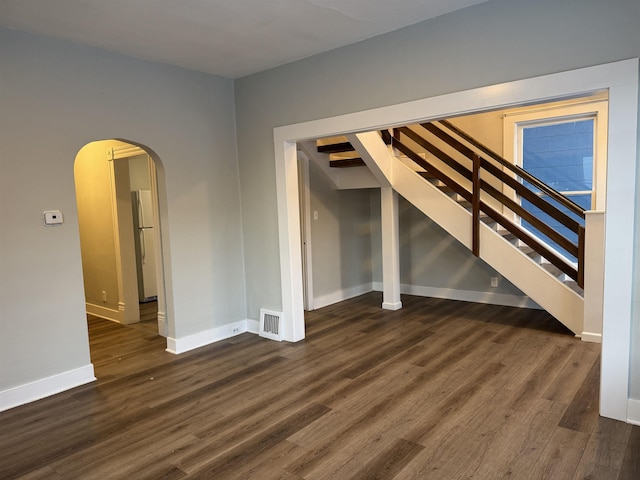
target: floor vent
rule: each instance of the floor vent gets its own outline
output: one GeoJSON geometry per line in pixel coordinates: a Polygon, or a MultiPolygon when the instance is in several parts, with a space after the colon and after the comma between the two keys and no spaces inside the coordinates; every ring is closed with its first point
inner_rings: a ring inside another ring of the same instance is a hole
{"type": "Polygon", "coordinates": [[[278,341],[282,341],[282,313],[280,312],[271,311],[264,309],[260,309],[260,330],[259,335],[263,337],[278,341]]]}

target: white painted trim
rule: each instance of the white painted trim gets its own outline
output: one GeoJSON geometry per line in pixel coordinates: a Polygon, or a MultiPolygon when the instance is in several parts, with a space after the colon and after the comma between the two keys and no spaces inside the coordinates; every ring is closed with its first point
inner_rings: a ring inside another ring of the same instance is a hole
{"type": "Polygon", "coordinates": [[[86,313],[90,314],[97,317],[101,318],[118,323],[120,323],[120,313],[118,309],[114,309],[103,306],[90,303],[86,303],[86,313]]]}
{"type": "Polygon", "coordinates": [[[138,146],[132,144],[128,144],[118,147],[114,147],[108,150],[107,155],[107,160],[112,160],[125,158],[129,158],[142,155],[147,155],[147,151],[138,146]]]}
{"type": "Polygon", "coordinates": [[[581,339],[586,342],[597,343],[602,343],[602,334],[600,333],[589,332],[583,331],[580,336],[581,339]]]}
{"type": "Polygon", "coordinates": [[[629,199],[636,198],[636,166],[638,95],[638,58],[627,60],[431,97],[410,102],[275,128],[274,135],[281,277],[282,305],[287,335],[298,340],[304,338],[304,317],[302,295],[302,285],[295,142],[359,131],[365,131],[500,108],[554,100],[607,90],[609,94],[609,133],[607,207],[609,213],[606,223],[602,363],[600,412],[603,416],[626,421],[628,400],[633,290],[633,262],[628,260],[634,258],[635,206],[629,199]]]}
{"type": "Polygon", "coordinates": [[[180,338],[167,337],[167,352],[175,354],[179,354],[204,346],[233,337],[239,335],[248,331],[247,319],[241,321],[225,325],[213,329],[207,330],[180,338]]]}
{"type": "MultiPolygon", "coordinates": [[[[592,210],[605,210],[606,181],[608,118],[607,103],[606,99],[576,103],[574,98],[565,103],[542,109],[538,108],[525,109],[507,114],[503,123],[503,148],[505,158],[515,164],[522,166],[522,128],[533,125],[554,123],[570,120],[583,120],[592,119],[594,123],[594,145],[592,210]]],[[[516,199],[515,191],[511,190],[512,196],[516,199]]]]}
{"type": "MultiPolygon", "coordinates": [[[[585,216],[585,229],[586,235],[584,247],[585,251],[584,272],[584,316],[583,329],[592,334],[597,334],[600,344],[602,335],[604,275],[605,227],[605,211],[586,211],[585,216]]],[[[583,334],[582,340],[586,340],[583,334]]]]}
{"type": "Polygon", "coordinates": [[[305,309],[310,311],[314,309],[313,268],[312,254],[311,217],[311,201],[309,163],[309,157],[302,152],[299,152],[299,164],[300,168],[299,189],[301,205],[301,233],[303,240],[302,250],[304,291],[305,309]]]}
{"type": "Polygon", "coordinates": [[[383,298],[382,309],[395,310],[400,309],[402,305],[400,295],[400,256],[398,194],[392,187],[381,187],[381,238],[382,254],[383,298]]]}
{"type": "Polygon", "coordinates": [[[157,319],[158,331],[159,335],[165,337],[167,336],[167,325],[166,316],[165,312],[161,311],[158,311],[157,315],[157,319]]]}
{"type": "Polygon", "coordinates": [[[394,311],[398,310],[402,308],[402,302],[398,301],[399,302],[383,302],[381,306],[382,309],[387,310],[394,311]]]}
{"type": "Polygon", "coordinates": [[[276,178],[280,263],[283,323],[283,340],[294,342],[302,340],[305,335],[304,308],[302,278],[302,254],[300,236],[300,223],[297,164],[297,154],[296,141],[279,141],[275,140],[276,178]]]}
{"type": "Polygon", "coordinates": [[[0,411],[3,411],[38,400],[76,387],[96,380],[94,373],[94,369],[92,363],[88,365],[47,377],[25,384],[2,391],[0,391],[0,411]]]}
{"type": "Polygon", "coordinates": [[[247,332],[250,333],[254,334],[259,335],[260,329],[260,322],[257,320],[248,319],[246,320],[247,326],[247,332]]]}
{"type": "Polygon", "coordinates": [[[627,422],[634,425],[640,425],[640,400],[634,399],[628,399],[627,416],[627,422]]]}
{"type": "Polygon", "coordinates": [[[636,203],[629,200],[638,198],[636,188],[638,121],[638,59],[604,66],[609,69],[609,105],[608,162],[606,198],[607,214],[605,221],[604,291],[603,300],[603,334],[600,397],[600,415],[623,421],[627,421],[630,363],[633,290],[633,268],[636,203]]]}
{"type": "Polygon", "coordinates": [[[374,289],[372,283],[367,283],[357,286],[339,290],[314,298],[314,304],[316,309],[331,305],[373,291],[374,289]]]}

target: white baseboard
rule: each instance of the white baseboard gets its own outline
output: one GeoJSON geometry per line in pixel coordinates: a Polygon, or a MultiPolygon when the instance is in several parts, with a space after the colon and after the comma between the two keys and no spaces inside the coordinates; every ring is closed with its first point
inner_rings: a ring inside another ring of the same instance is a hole
{"type": "Polygon", "coordinates": [[[318,309],[330,305],[370,292],[374,290],[372,282],[358,286],[339,290],[332,293],[314,298],[314,309],[318,309]]]}
{"type": "Polygon", "coordinates": [[[86,312],[97,317],[112,321],[120,324],[120,315],[118,309],[114,309],[99,305],[88,303],[86,303],[86,312]]]}
{"type": "Polygon", "coordinates": [[[167,337],[167,351],[171,353],[178,354],[217,342],[247,332],[256,333],[253,329],[255,328],[254,321],[257,326],[260,322],[253,320],[244,320],[212,329],[200,332],[180,338],[167,337]],[[249,330],[249,322],[251,322],[251,330],[249,330]]]}
{"type": "Polygon", "coordinates": [[[247,325],[247,332],[255,334],[259,334],[260,332],[260,322],[261,321],[248,319],[247,321],[246,319],[247,325]]]}
{"type": "Polygon", "coordinates": [[[92,363],[82,367],[44,378],[22,385],[5,390],[0,392],[0,411],[6,410],[47,397],[96,380],[94,373],[94,369],[92,363]]]}
{"type": "Polygon", "coordinates": [[[627,416],[627,422],[634,425],[640,425],[640,400],[632,399],[628,399],[627,416]]]}
{"type": "MultiPolygon", "coordinates": [[[[527,296],[523,296],[485,292],[472,291],[444,288],[420,286],[401,284],[400,289],[401,293],[419,296],[447,299],[497,305],[524,308],[541,309],[541,307],[527,296]]],[[[373,282],[373,290],[378,291],[383,291],[383,286],[382,282],[373,282]]]]}
{"type": "Polygon", "coordinates": [[[600,333],[584,332],[580,335],[580,338],[584,341],[594,343],[602,343],[602,334],[600,333]]]}
{"type": "Polygon", "coordinates": [[[402,308],[402,302],[383,302],[382,304],[382,308],[386,310],[394,311],[398,310],[402,308]]]}

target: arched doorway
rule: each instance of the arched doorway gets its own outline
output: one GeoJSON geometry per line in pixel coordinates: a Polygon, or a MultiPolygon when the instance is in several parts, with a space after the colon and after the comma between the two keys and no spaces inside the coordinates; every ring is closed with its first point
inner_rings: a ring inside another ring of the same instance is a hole
{"type": "Polygon", "coordinates": [[[148,327],[163,336],[167,336],[165,288],[158,195],[157,159],[149,149],[127,142],[113,139],[92,142],[84,146],[75,157],[74,169],[86,307],[88,314],[123,324],[139,324],[142,319],[148,327]]]}

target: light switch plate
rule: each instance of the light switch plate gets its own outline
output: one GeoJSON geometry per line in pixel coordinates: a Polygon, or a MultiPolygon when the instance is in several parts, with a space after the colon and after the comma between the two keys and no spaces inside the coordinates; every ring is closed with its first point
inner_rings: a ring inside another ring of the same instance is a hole
{"type": "Polygon", "coordinates": [[[46,226],[59,225],[63,223],[63,216],[61,211],[57,210],[53,210],[49,211],[43,211],[44,219],[44,223],[46,226]]]}

